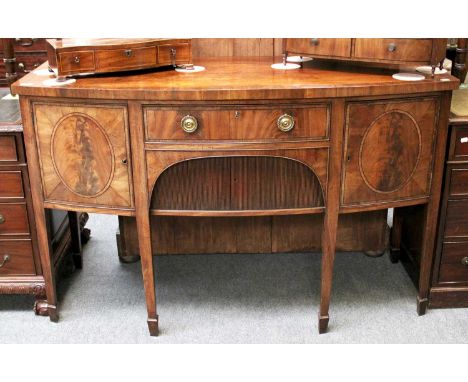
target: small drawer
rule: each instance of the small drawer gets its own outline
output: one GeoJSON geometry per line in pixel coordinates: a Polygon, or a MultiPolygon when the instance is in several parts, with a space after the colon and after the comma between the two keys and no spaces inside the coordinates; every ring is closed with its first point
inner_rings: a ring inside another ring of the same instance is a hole
{"type": "Polygon", "coordinates": [[[450,164],[448,168],[449,174],[449,196],[452,197],[464,196],[468,196],[468,168],[453,168],[450,164]]]}
{"type": "Polygon", "coordinates": [[[454,126],[452,127],[449,154],[449,160],[457,161],[464,161],[468,160],[468,126],[454,126]]]}
{"type": "Polygon", "coordinates": [[[15,52],[24,52],[39,51],[43,51],[45,52],[47,48],[46,46],[46,42],[44,38],[15,38],[14,44],[14,48],[15,52]]]}
{"type": "Polygon", "coordinates": [[[144,48],[121,49],[95,51],[96,59],[96,71],[105,70],[113,70],[137,68],[142,68],[155,66],[157,62],[156,51],[156,47],[142,47],[144,48]]]}
{"type": "Polygon", "coordinates": [[[33,252],[31,240],[0,240],[0,276],[27,275],[35,275],[36,273],[33,256],[33,252]]]}
{"type": "Polygon", "coordinates": [[[439,282],[468,282],[468,242],[444,242],[442,248],[441,264],[439,271],[439,282]]]}
{"type": "Polygon", "coordinates": [[[146,131],[146,136],[148,140],[218,140],[229,139],[230,121],[230,112],[219,110],[167,109],[151,107],[147,107],[144,111],[146,131]]]}
{"type": "Polygon", "coordinates": [[[338,38],[334,39],[326,38],[287,38],[286,47],[287,52],[308,54],[315,56],[351,57],[351,38],[338,38]]]}
{"type": "Polygon", "coordinates": [[[447,203],[445,230],[444,237],[468,237],[468,199],[462,199],[460,200],[449,200],[447,203]]]}
{"type": "Polygon", "coordinates": [[[22,178],[22,171],[0,171],[0,198],[16,198],[20,197],[20,198],[24,197],[23,185],[22,178]]]}
{"type": "Polygon", "coordinates": [[[184,43],[176,44],[158,45],[158,65],[169,65],[173,64],[173,58],[175,54],[175,64],[185,64],[190,63],[191,59],[191,51],[190,44],[184,43]]]}
{"type": "Polygon", "coordinates": [[[318,106],[299,108],[291,107],[287,107],[271,109],[243,109],[236,110],[233,114],[233,120],[231,132],[231,139],[242,140],[307,140],[311,139],[318,140],[327,138],[329,129],[329,110],[327,105],[316,105],[318,106]]]}
{"type": "Polygon", "coordinates": [[[362,59],[377,59],[391,61],[424,62],[430,62],[432,54],[432,39],[376,39],[358,38],[355,42],[354,57],[362,59]]]}
{"type": "Polygon", "coordinates": [[[5,235],[26,235],[30,233],[29,226],[26,205],[25,203],[14,203],[8,204],[0,203],[0,236],[5,235]]]}
{"type": "Polygon", "coordinates": [[[69,52],[59,53],[59,72],[63,74],[68,74],[90,72],[95,72],[95,60],[94,51],[91,50],[89,51],[69,52]]]}
{"type": "Polygon", "coordinates": [[[0,162],[14,162],[18,161],[18,157],[16,147],[16,141],[14,136],[0,136],[0,162]]]}

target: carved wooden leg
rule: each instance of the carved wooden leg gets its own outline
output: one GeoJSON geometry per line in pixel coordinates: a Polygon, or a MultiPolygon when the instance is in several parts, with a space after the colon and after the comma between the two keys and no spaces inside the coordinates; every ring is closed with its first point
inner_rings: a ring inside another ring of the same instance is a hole
{"type": "Polygon", "coordinates": [[[59,318],[57,308],[57,302],[55,278],[54,266],[52,260],[52,252],[47,230],[45,212],[43,202],[42,185],[38,154],[35,139],[35,134],[31,108],[28,100],[20,98],[21,115],[23,119],[24,139],[28,158],[29,180],[33,204],[35,223],[38,241],[38,247],[41,260],[42,270],[45,281],[45,286],[47,298],[49,317],[51,321],[57,322],[59,318]]]}
{"type": "Polygon", "coordinates": [[[329,309],[333,276],[333,269],[335,257],[336,239],[338,222],[340,187],[340,170],[342,151],[340,140],[343,133],[344,119],[345,112],[344,111],[345,106],[343,100],[334,100],[332,106],[331,137],[330,141],[335,143],[330,147],[329,166],[329,178],[327,187],[326,202],[326,209],[324,217],[322,236],[322,253],[321,276],[321,297],[318,326],[320,334],[327,332],[329,318],[329,309]]]}
{"type": "Polygon", "coordinates": [[[74,264],[77,269],[82,269],[83,265],[82,254],[81,229],[78,213],[73,211],[68,211],[69,227],[71,236],[71,240],[70,251],[72,252],[72,256],[74,264]]]}

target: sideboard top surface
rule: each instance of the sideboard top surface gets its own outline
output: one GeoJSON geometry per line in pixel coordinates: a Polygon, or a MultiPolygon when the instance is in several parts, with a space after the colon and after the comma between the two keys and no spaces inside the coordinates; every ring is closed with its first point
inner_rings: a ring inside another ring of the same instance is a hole
{"type": "Polygon", "coordinates": [[[390,70],[344,65],[328,65],[316,62],[309,63],[299,70],[275,70],[269,66],[281,58],[257,57],[243,58],[196,58],[194,64],[206,67],[205,71],[194,73],[179,73],[172,69],[161,69],[122,75],[112,75],[77,78],[75,83],[62,86],[48,86],[43,83],[51,76],[36,74],[45,72],[47,63],[13,84],[12,90],[15,94],[45,97],[115,99],[133,99],[157,101],[255,100],[282,99],[297,99],[383,95],[418,93],[452,90],[458,87],[459,80],[449,75],[440,75],[433,78],[429,76],[424,80],[415,82],[399,81],[392,78],[391,74],[395,72],[390,70]]]}

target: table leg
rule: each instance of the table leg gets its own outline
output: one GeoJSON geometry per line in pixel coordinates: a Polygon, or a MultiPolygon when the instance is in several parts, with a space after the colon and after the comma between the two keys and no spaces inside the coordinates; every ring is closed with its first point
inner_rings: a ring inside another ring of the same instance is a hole
{"type": "Polygon", "coordinates": [[[71,237],[71,244],[70,251],[72,252],[73,260],[74,264],[77,269],[82,269],[83,265],[82,254],[81,227],[80,226],[79,215],[76,211],[68,211],[68,216],[70,233],[71,237]]]}
{"type": "Polygon", "coordinates": [[[137,228],[143,278],[146,301],[148,318],[147,321],[149,331],[151,336],[158,336],[159,332],[158,320],[159,318],[157,313],[155,289],[153,259],[151,241],[151,229],[150,224],[149,211],[141,211],[141,213],[137,213],[137,228]]]}

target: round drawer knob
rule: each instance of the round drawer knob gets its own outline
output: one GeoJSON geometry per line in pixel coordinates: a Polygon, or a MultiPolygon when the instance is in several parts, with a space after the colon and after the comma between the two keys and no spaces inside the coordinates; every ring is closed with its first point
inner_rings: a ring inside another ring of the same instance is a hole
{"type": "Polygon", "coordinates": [[[394,43],[390,43],[388,46],[388,51],[390,52],[394,52],[396,49],[396,44],[394,43]]]}
{"type": "Polygon", "coordinates": [[[294,119],[291,115],[285,114],[283,114],[278,118],[277,123],[278,129],[284,132],[286,132],[291,131],[294,127],[295,123],[294,119]]]}
{"type": "Polygon", "coordinates": [[[461,260],[462,265],[468,266],[468,257],[463,257],[461,260]]]}
{"type": "Polygon", "coordinates": [[[312,38],[311,37],[310,42],[313,46],[318,46],[320,41],[318,38],[312,38]]]}
{"type": "Polygon", "coordinates": [[[75,56],[74,59],[74,63],[79,64],[80,62],[80,57],[79,56],[75,56]]]}
{"type": "Polygon", "coordinates": [[[181,121],[181,126],[184,131],[188,133],[192,133],[196,131],[198,127],[198,123],[196,118],[190,115],[186,115],[188,116],[184,116],[181,121]]]}
{"type": "Polygon", "coordinates": [[[5,222],[5,218],[1,213],[0,215],[0,224],[6,223],[5,222]]]}
{"type": "Polygon", "coordinates": [[[1,268],[10,260],[10,256],[9,255],[5,255],[4,254],[3,259],[0,263],[0,268],[1,268]]]}

